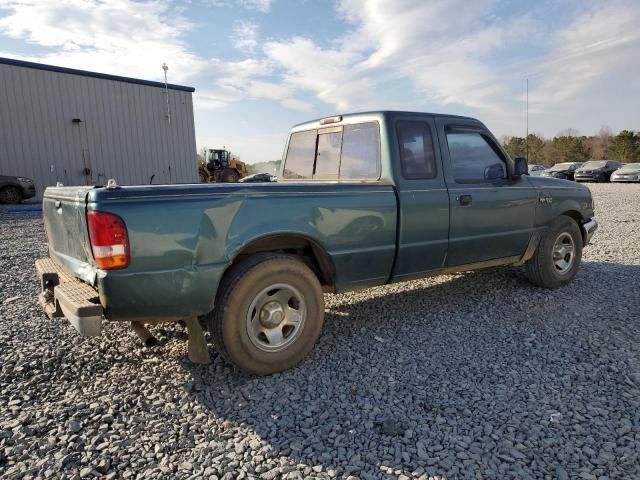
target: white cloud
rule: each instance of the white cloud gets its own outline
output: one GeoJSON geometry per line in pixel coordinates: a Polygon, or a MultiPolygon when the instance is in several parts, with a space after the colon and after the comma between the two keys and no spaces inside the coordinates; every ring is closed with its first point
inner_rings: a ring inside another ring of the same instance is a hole
{"type": "MultiPolygon", "coordinates": [[[[583,2],[574,4],[575,17],[565,26],[559,27],[547,17],[552,3],[531,8],[524,15],[504,17],[503,4],[496,0],[430,0],[343,0],[337,3],[337,12],[351,27],[342,37],[323,45],[309,38],[299,37],[265,43],[264,52],[286,83],[294,90],[310,92],[339,111],[385,107],[441,110],[471,112],[481,116],[503,133],[518,133],[523,124],[524,78],[531,77],[532,112],[538,123],[535,127],[550,135],[551,122],[545,122],[561,111],[566,125],[580,125],[585,104],[592,109],[607,110],[610,117],[638,120],[638,109],[619,99],[638,95],[640,83],[632,81],[640,74],[639,50],[640,3],[632,0],[615,0],[605,5],[599,2],[583,2]],[[567,109],[581,114],[573,116],[578,121],[569,121],[567,109]]],[[[597,123],[604,122],[602,112],[597,123]]]]}
{"type": "Polygon", "coordinates": [[[205,4],[209,6],[218,7],[233,7],[237,6],[251,10],[255,10],[264,13],[268,12],[270,10],[274,0],[201,0],[200,4],[201,3],[205,4]]]}
{"type": "MultiPolygon", "coordinates": [[[[192,26],[179,11],[171,9],[171,4],[161,0],[138,2],[123,0],[116,2],[104,2],[97,0],[0,0],[0,9],[6,13],[0,20],[0,34],[50,49],[46,54],[21,58],[32,61],[134,77],[163,80],[162,65],[165,61],[169,67],[168,76],[170,82],[187,84],[196,87],[196,104],[198,108],[215,108],[250,97],[275,99],[284,105],[301,108],[294,99],[283,93],[279,97],[268,91],[263,96],[260,90],[250,86],[252,81],[269,75],[272,71],[266,61],[253,58],[235,61],[225,61],[215,58],[204,58],[193,53],[184,38],[192,26]]],[[[238,26],[246,34],[239,40],[241,48],[254,49],[257,26],[247,22],[238,26]]]]}
{"type": "MultiPolygon", "coordinates": [[[[284,70],[283,79],[293,87],[314,92],[318,98],[343,110],[381,103],[380,89],[387,81],[400,79],[409,81],[415,89],[415,103],[458,103],[473,107],[494,109],[500,96],[505,95],[505,88],[498,80],[498,73],[487,64],[487,58],[498,49],[515,40],[512,29],[499,27],[487,17],[494,4],[494,0],[483,0],[474,2],[443,0],[425,2],[418,0],[346,0],[338,5],[338,13],[354,27],[331,46],[322,48],[310,39],[297,37],[288,41],[270,42],[265,45],[265,52],[270,61],[284,70]]],[[[388,104],[395,99],[386,99],[388,104]]]]}
{"type": "Polygon", "coordinates": [[[611,92],[613,83],[622,76],[630,86],[640,73],[640,31],[636,28],[640,21],[640,9],[637,4],[624,1],[611,3],[603,7],[594,9],[580,15],[564,29],[553,35],[554,48],[537,66],[537,71],[533,74],[534,80],[539,78],[538,87],[533,90],[530,97],[536,112],[554,109],[566,109],[567,105],[581,99],[582,95],[597,85],[603,97],[611,92]]]}
{"type": "Polygon", "coordinates": [[[250,21],[243,20],[241,21],[237,21],[234,27],[231,35],[231,39],[235,47],[242,51],[253,53],[257,45],[258,24],[250,21]]]}
{"type": "MultiPolygon", "coordinates": [[[[38,46],[47,53],[31,56],[28,60],[150,79],[162,80],[162,62],[169,64],[169,81],[196,86],[196,108],[213,108],[248,99],[269,99],[291,110],[312,111],[315,105],[306,100],[310,96],[338,111],[383,108],[440,110],[478,114],[500,133],[520,133],[523,101],[522,87],[527,76],[530,80],[533,127],[547,135],[572,124],[587,133],[586,120],[594,110],[597,124],[618,125],[607,118],[630,120],[640,120],[636,102],[628,100],[640,96],[638,53],[640,49],[640,4],[633,0],[613,0],[605,4],[594,1],[576,2],[574,16],[550,23],[545,8],[556,5],[552,0],[530,9],[522,16],[504,16],[502,0],[336,0],[336,13],[348,26],[342,35],[330,39],[282,34],[265,42],[258,42],[258,33],[264,34],[258,23],[245,19],[234,24],[231,40],[237,50],[235,60],[209,58],[196,54],[186,40],[194,27],[185,16],[186,8],[170,0],[119,1],[85,0],[0,0],[0,34],[38,46]]],[[[268,12],[272,6],[272,0],[195,0],[203,4],[268,12]]]]}
{"type": "Polygon", "coordinates": [[[262,12],[266,12],[270,10],[271,6],[272,6],[273,0],[238,0],[238,3],[245,8],[257,10],[262,12]]]}

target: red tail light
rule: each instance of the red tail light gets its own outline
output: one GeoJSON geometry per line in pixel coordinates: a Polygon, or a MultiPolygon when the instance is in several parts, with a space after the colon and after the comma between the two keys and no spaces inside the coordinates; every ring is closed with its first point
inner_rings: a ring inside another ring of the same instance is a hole
{"type": "Polygon", "coordinates": [[[93,253],[97,266],[102,269],[107,270],[126,268],[129,264],[130,258],[128,234],[124,221],[117,215],[110,213],[95,211],[88,211],[87,216],[89,235],[93,253]]]}

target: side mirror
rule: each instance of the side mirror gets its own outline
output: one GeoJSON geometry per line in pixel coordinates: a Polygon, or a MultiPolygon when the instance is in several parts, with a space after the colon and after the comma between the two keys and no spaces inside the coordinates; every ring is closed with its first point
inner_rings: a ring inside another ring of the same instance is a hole
{"type": "Polygon", "coordinates": [[[492,180],[501,179],[505,177],[504,172],[504,165],[501,163],[495,163],[485,168],[484,173],[484,180],[492,180]]]}
{"type": "Polygon", "coordinates": [[[517,177],[527,174],[528,174],[528,163],[526,158],[521,157],[517,157],[514,161],[514,176],[517,177]]]}

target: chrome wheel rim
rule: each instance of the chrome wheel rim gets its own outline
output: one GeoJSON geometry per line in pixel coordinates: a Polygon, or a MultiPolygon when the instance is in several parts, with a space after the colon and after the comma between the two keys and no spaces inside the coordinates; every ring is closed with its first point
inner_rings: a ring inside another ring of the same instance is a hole
{"type": "Polygon", "coordinates": [[[562,275],[567,273],[573,265],[575,260],[575,246],[573,238],[569,233],[563,232],[557,238],[554,244],[553,251],[553,262],[556,272],[562,275]]]}
{"type": "Polygon", "coordinates": [[[252,343],[261,350],[269,352],[279,351],[291,345],[298,337],[302,331],[306,317],[306,304],[303,296],[298,289],[288,284],[280,283],[269,286],[258,293],[251,303],[246,315],[246,326],[248,335],[252,343]]]}

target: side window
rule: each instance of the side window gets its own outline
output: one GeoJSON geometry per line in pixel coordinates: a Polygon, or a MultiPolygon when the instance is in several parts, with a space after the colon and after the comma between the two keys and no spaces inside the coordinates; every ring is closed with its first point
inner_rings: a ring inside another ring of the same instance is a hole
{"type": "Polygon", "coordinates": [[[305,131],[293,133],[290,138],[283,175],[286,179],[311,179],[313,174],[314,161],[316,149],[316,130],[305,131]]]}
{"type": "Polygon", "coordinates": [[[351,179],[377,179],[380,175],[379,168],[380,162],[379,131],[378,124],[374,122],[365,123],[345,126],[343,132],[343,138],[341,162],[340,167],[340,178],[351,179]]]}
{"type": "Polygon", "coordinates": [[[496,147],[491,145],[480,132],[450,131],[446,135],[454,174],[454,178],[457,183],[476,183],[487,182],[506,177],[506,163],[496,151],[496,147]]]}
{"type": "Polygon", "coordinates": [[[328,133],[322,133],[318,135],[318,139],[315,169],[313,176],[314,179],[339,179],[340,158],[342,142],[342,131],[328,133]]]}
{"type": "Polygon", "coordinates": [[[407,179],[425,179],[434,178],[436,174],[436,170],[435,157],[431,132],[429,125],[423,122],[411,121],[399,121],[397,124],[397,134],[400,153],[401,168],[403,177],[407,179]]]}

